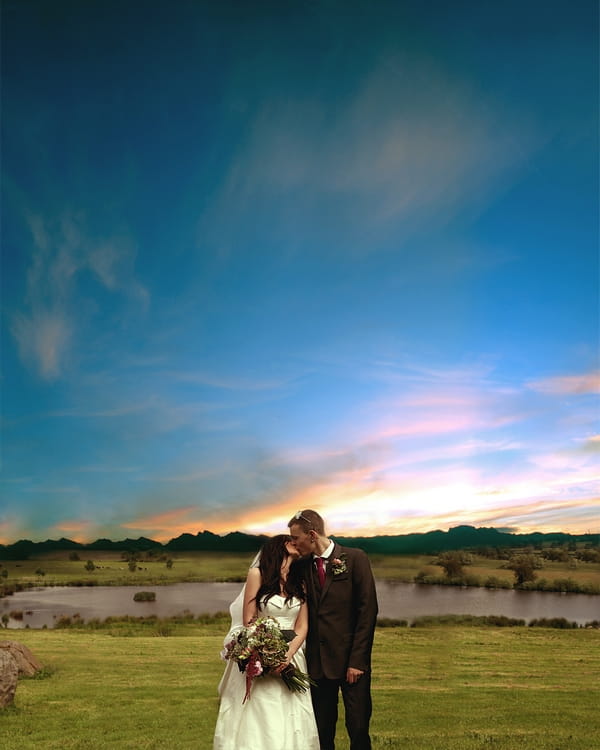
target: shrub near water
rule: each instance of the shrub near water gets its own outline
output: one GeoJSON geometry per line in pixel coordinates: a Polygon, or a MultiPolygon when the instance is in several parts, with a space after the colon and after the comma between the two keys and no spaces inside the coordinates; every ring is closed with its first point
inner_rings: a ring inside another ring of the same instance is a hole
{"type": "Polygon", "coordinates": [[[432,615],[419,617],[414,620],[411,627],[416,628],[444,626],[503,627],[524,627],[526,624],[525,620],[492,615],[488,616],[464,615],[449,615],[432,615]]]}
{"type": "Polygon", "coordinates": [[[541,627],[563,629],[575,629],[579,627],[577,623],[572,621],[569,621],[565,618],[560,618],[538,618],[534,619],[529,622],[529,627],[541,627]]]}
{"type": "Polygon", "coordinates": [[[156,593],[151,591],[142,591],[134,593],[133,600],[137,602],[154,602],[156,599],[156,593]]]}

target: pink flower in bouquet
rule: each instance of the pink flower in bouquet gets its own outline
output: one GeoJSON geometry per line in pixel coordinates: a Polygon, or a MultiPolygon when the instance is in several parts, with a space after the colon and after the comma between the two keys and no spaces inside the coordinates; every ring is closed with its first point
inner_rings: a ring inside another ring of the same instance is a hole
{"type": "Polygon", "coordinates": [[[263,667],[259,658],[257,656],[255,659],[251,659],[247,666],[246,671],[252,678],[259,676],[263,673],[263,667]]]}
{"type": "MultiPolygon", "coordinates": [[[[226,644],[223,655],[225,660],[235,660],[241,672],[245,673],[246,681],[246,692],[242,703],[249,699],[253,680],[257,677],[266,675],[272,672],[285,661],[288,647],[287,642],[276,620],[271,617],[260,617],[247,627],[240,628],[231,641],[226,644]]],[[[303,673],[292,664],[288,665],[279,675],[288,689],[292,691],[305,691],[313,682],[308,675],[303,673]]]]}

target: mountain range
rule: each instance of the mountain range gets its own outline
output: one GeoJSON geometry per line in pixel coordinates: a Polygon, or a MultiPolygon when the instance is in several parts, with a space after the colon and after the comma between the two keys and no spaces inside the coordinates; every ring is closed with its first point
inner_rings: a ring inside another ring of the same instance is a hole
{"type": "MultiPolygon", "coordinates": [[[[535,547],[576,543],[596,546],[600,545],[600,535],[591,533],[576,535],[561,532],[517,534],[493,528],[462,525],[445,531],[437,530],[428,532],[394,536],[354,537],[330,536],[342,545],[361,548],[370,554],[436,554],[440,552],[459,549],[535,547]]],[[[39,542],[20,540],[12,544],[0,545],[0,559],[26,559],[32,556],[58,551],[112,551],[145,552],[151,550],[169,552],[204,551],[237,552],[256,552],[267,537],[263,535],[251,535],[235,531],[221,536],[208,531],[203,531],[196,534],[184,533],[164,544],[145,537],[116,541],[100,539],[90,543],[80,543],[64,538],[39,542]]]]}

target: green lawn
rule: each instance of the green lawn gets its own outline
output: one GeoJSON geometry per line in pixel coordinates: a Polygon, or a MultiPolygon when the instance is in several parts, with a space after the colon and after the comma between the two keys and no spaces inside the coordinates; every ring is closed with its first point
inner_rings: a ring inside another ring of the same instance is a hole
{"type": "MultiPolygon", "coordinates": [[[[440,626],[426,629],[377,629],[374,653],[374,713],[372,732],[374,750],[407,748],[417,750],[473,750],[478,747],[499,750],[590,750],[600,733],[600,632],[596,630],[561,630],[440,626]]],[[[176,625],[170,637],[147,635],[143,629],[103,630],[11,630],[9,636],[29,646],[46,667],[41,678],[20,680],[14,707],[0,713],[0,746],[5,750],[116,748],[210,750],[218,703],[215,690],[223,668],[218,656],[227,622],[219,621],[206,625],[194,623],[176,625]]],[[[348,750],[348,744],[340,718],[338,750],[348,750]]]]}

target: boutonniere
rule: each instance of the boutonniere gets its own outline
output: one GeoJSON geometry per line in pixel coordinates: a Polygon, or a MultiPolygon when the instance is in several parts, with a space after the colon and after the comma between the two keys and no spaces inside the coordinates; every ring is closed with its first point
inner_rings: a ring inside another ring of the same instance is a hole
{"type": "Polygon", "coordinates": [[[343,553],[340,558],[333,558],[331,562],[332,562],[332,572],[334,576],[341,574],[347,571],[347,566],[346,559],[343,553]]]}

